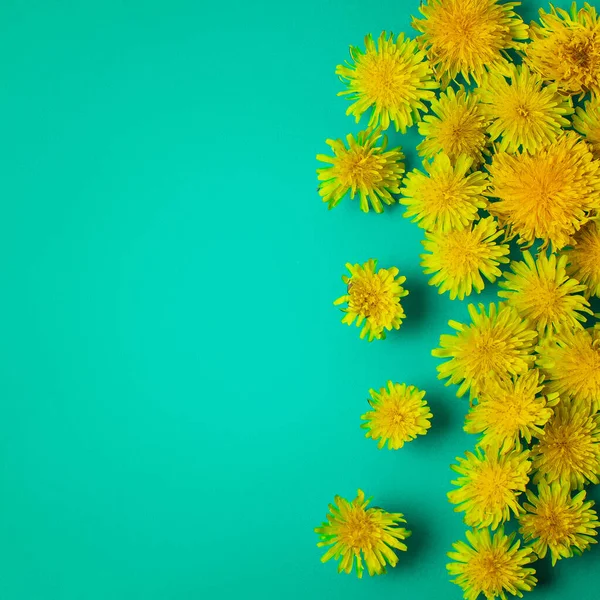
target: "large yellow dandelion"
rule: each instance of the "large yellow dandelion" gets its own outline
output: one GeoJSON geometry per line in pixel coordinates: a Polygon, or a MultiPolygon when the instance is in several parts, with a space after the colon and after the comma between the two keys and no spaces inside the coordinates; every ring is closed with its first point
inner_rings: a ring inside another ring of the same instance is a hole
{"type": "Polygon", "coordinates": [[[600,159],[600,97],[590,101],[586,101],[583,107],[577,107],[575,114],[572,119],[574,129],[586,138],[586,140],[591,146],[596,157],[600,159]]]}
{"type": "Polygon", "coordinates": [[[398,524],[406,522],[401,513],[389,513],[379,508],[367,508],[371,498],[366,499],[363,491],[358,489],[358,495],[352,502],[335,495],[334,505],[330,504],[326,522],[314,530],[320,537],[319,547],[331,546],[321,559],[323,563],[333,558],[338,561],[338,572],[351,573],[355,562],[357,575],[361,579],[365,564],[369,575],[384,574],[386,563],[393,567],[398,563],[398,558],[394,550],[407,551],[407,546],[402,542],[412,533],[398,524]]]}
{"type": "Polygon", "coordinates": [[[448,359],[437,367],[439,379],[449,378],[446,385],[459,384],[457,396],[461,397],[469,390],[471,398],[477,396],[486,380],[492,378],[505,379],[525,373],[530,367],[534,360],[533,352],[537,335],[526,320],[522,319],[513,307],[491,303],[487,312],[483,303],[477,306],[470,304],[468,309],[472,322],[466,325],[452,320],[448,324],[458,332],[454,335],[441,335],[440,340],[440,347],[431,351],[434,357],[448,359]]]}
{"type": "Polygon", "coordinates": [[[531,73],[527,67],[511,65],[508,79],[499,73],[487,74],[477,92],[481,100],[481,111],[490,121],[488,131],[492,140],[498,140],[498,150],[511,153],[521,150],[533,152],[553,141],[558,137],[564,127],[569,127],[570,123],[566,116],[573,113],[571,99],[558,93],[556,85],[544,86],[539,75],[531,73]]]}
{"type": "Polygon", "coordinates": [[[393,33],[388,36],[383,32],[376,43],[370,34],[365,37],[365,52],[356,47],[350,46],[351,61],[337,66],[336,73],[349,88],[338,95],[346,95],[353,102],[346,112],[355,117],[357,122],[364,113],[372,108],[368,126],[379,126],[385,130],[393,122],[396,130],[404,132],[420,119],[420,113],[428,111],[424,101],[432,100],[435,96],[434,91],[438,86],[429,63],[425,60],[425,54],[418,48],[417,43],[401,34],[394,40],[393,33]]]}
{"type": "Polygon", "coordinates": [[[512,513],[519,514],[518,496],[526,489],[529,478],[528,474],[531,468],[529,457],[529,450],[523,450],[519,447],[502,455],[497,446],[487,448],[484,453],[481,448],[476,448],[475,453],[466,452],[466,458],[457,457],[458,465],[452,465],[452,469],[458,473],[459,477],[451,483],[459,488],[448,493],[448,498],[451,503],[457,505],[454,512],[464,512],[464,523],[472,527],[484,527],[491,526],[494,530],[502,523],[510,519],[512,513]]]}
{"type": "Polygon", "coordinates": [[[520,531],[527,543],[532,542],[531,548],[542,559],[550,551],[553,566],[561,558],[570,558],[575,554],[579,555],[597,541],[594,538],[600,525],[596,511],[592,509],[594,501],[585,501],[586,491],[581,491],[572,498],[569,483],[557,481],[550,484],[543,480],[539,483],[537,497],[531,490],[527,491],[527,501],[523,506],[525,513],[520,516],[520,531]]]}
{"type": "Polygon", "coordinates": [[[571,237],[590,217],[591,211],[600,207],[600,161],[594,159],[589,147],[575,132],[568,132],[533,155],[526,152],[515,155],[504,153],[496,154],[489,168],[490,176],[489,196],[499,200],[490,204],[489,211],[506,224],[511,232],[520,236],[519,244],[531,245],[537,238],[543,241],[544,248],[550,243],[554,250],[560,250],[569,243],[571,237]]]}
{"type": "Polygon", "coordinates": [[[600,220],[596,219],[586,224],[574,237],[571,248],[566,251],[569,264],[568,269],[569,274],[581,282],[585,287],[584,294],[588,297],[592,295],[600,297],[600,220]]]}
{"type": "Polygon", "coordinates": [[[498,266],[503,263],[508,263],[509,246],[497,241],[504,231],[497,229],[497,223],[493,217],[487,217],[468,228],[439,233],[426,232],[423,243],[426,253],[421,256],[425,274],[433,274],[428,284],[438,286],[440,294],[449,292],[450,299],[463,299],[474,291],[480,293],[485,287],[483,276],[492,283],[502,274],[498,266]]]}
{"type": "Polygon", "coordinates": [[[468,83],[472,78],[479,81],[488,68],[491,71],[505,71],[509,63],[507,50],[521,47],[522,41],[528,39],[528,28],[514,10],[521,2],[511,2],[501,3],[497,0],[426,0],[419,8],[425,19],[414,18],[412,26],[422,34],[417,38],[421,46],[425,48],[437,75],[445,86],[461,74],[468,83]]]}
{"type": "Polygon", "coordinates": [[[488,528],[466,532],[467,543],[460,541],[453,544],[454,551],[448,553],[448,557],[454,561],[446,566],[450,575],[456,578],[452,580],[463,589],[465,600],[476,600],[483,594],[487,600],[501,599],[507,600],[506,594],[522,597],[524,592],[531,591],[536,584],[535,569],[528,566],[536,560],[530,547],[520,547],[521,543],[514,533],[506,535],[502,527],[492,535],[488,528]]]}

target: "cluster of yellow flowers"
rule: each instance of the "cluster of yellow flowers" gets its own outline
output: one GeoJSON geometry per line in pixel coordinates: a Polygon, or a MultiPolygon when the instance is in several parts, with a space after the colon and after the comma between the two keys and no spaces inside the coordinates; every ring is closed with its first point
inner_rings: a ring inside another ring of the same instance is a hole
{"type": "MultiPolygon", "coordinates": [[[[469,528],[465,540],[455,543],[448,570],[468,600],[502,598],[531,590],[537,582],[532,563],[550,554],[552,564],[586,550],[595,540],[600,523],[584,486],[600,482],[600,323],[591,308],[590,297],[600,297],[600,18],[592,6],[539,10],[539,21],[526,25],[515,10],[521,3],[496,0],[425,0],[419,8],[423,18],[413,18],[416,39],[384,33],[376,40],[368,34],[364,48],[350,47],[350,60],[336,69],[351,103],[346,114],[369,119],[365,130],[342,141],[327,141],[334,155],[316,157],[329,165],[318,170],[320,196],[332,209],[347,195],[360,195],[360,209],[381,212],[396,201],[405,206],[404,215],[424,230],[422,267],[440,294],[462,300],[498,280],[498,303],[468,305],[470,323],[448,322],[454,333],[442,335],[433,356],[441,359],[438,377],[458,386],[456,396],[470,396],[465,431],[479,436],[475,448],[452,466],[457,475],[448,498],[469,528]],[[401,133],[416,124],[424,139],[417,148],[424,165],[406,173],[402,148],[388,148],[384,131],[392,125],[401,133]],[[503,525],[514,517],[519,530],[507,535],[503,525]]],[[[398,562],[394,549],[405,550],[403,516],[370,507],[361,490],[352,503],[337,497],[326,522],[317,531],[323,545],[332,546],[322,560],[339,559],[339,570],[363,572],[363,557],[370,575],[398,562]]],[[[344,313],[343,322],[361,327],[360,337],[379,341],[406,319],[401,300],[408,292],[397,268],[378,269],[375,259],[362,264],[348,264],[347,293],[336,301],[344,313]]],[[[394,450],[428,430],[431,414],[418,388],[392,383],[371,395],[371,411],[363,415],[365,434],[394,450]]]]}

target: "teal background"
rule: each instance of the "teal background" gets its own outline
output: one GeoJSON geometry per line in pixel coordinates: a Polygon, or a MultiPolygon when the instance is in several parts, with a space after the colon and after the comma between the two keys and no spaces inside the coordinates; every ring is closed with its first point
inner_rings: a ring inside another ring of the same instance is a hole
{"type": "MultiPolygon", "coordinates": [[[[402,208],[365,216],[348,200],[329,213],[316,194],[315,154],[327,150],[323,140],[360,129],[345,113],[334,68],[368,32],[408,30],[419,1],[306,0],[300,3],[258,2],[3,0],[0,5],[0,173],[2,204],[0,227],[2,409],[0,416],[0,599],[5,600],[166,600],[238,598],[338,599],[381,598],[416,599],[461,598],[460,589],[448,582],[445,553],[465,529],[445,498],[452,476],[448,465],[474,441],[460,430],[468,404],[438,382],[431,353],[449,318],[463,319],[467,308],[429,289],[419,267],[421,230],[402,218],[402,208]],[[382,578],[337,576],[334,563],[321,565],[314,532],[335,493],[352,498],[360,485],[381,507],[404,512],[414,533],[398,567],[382,578]],[[371,345],[359,339],[357,329],[344,326],[332,301],[343,293],[344,262],[364,262],[374,256],[382,266],[397,265],[408,278],[407,320],[401,331],[371,345]],[[382,386],[389,378],[426,388],[435,419],[430,433],[397,452],[379,450],[358,428],[369,388],[382,386]]],[[[531,599],[597,598],[599,549],[563,563],[553,571],[542,565],[542,583],[531,599]]],[[[416,133],[391,138],[405,147],[410,168],[416,166],[416,133]]]]}

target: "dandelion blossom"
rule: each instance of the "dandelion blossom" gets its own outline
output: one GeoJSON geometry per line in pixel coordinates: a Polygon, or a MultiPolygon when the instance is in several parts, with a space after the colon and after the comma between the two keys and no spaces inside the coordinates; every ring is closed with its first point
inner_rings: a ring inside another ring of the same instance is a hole
{"type": "Polygon", "coordinates": [[[567,93],[583,95],[587,91],[596,96],[600,96],[600,23],[595,8],[587,3],[578,11],[574,2],[570,12],[551,5],[549,13],[540,8],[540,23],[533,22],[530,28],[531,43],[526,46],[524,60],[533,69],[540,73],[545,80],[556,82],[561,90],[567,93]]]}
{"type": "Polygon", "coordinates": [[[439,153],[432,162],[424,161],[423,165],[427,175],[416,169],[406,175],[401,193],[400,203],[408,207],[403,215],[427,230],[445,232],[466,227],[478,217],[478,209],[487,207],[487,202],[483,195],[488,185],[487,175],[479,171],[469,173],[474,160],[462,154],[453,165],[448,156],[439,153]]]}
{"type": "Polygon", "coordinates": [[[581,293],[586,288],[576,280],[569,277],[566,272],[567,259],[564,255],[558,258],[553,254],[548,257],[546,253],[540,253],[535,260],[528,250],[522,253],[525,260],[511,263],[512,272],[505,272],[504,279],[499,282],[499,286],[504,289],[498,293],[499,297],[504,298],[508,304],[514,307],[522,317],[528,319],[537,329],[540,337],[557,331],[564,326],[581,329],[586,318],[585,314],[593,314],[589,307],[589,303],[581,293]]]}
{"type": "Polygon", "coordinates": [[[556,139],[564,127],[570,127],[570,122],[565,116],[573,113],[571,99],[558,93],[556,85],[544,86],[540,76],[532,73],[527,67],[512,65],[509,72],[509,80],[499,73],[491,73],[486,75],[481,86],[477,91],[480,98],[482,113],[491,121],[488,130],[492,141],[499,140],[497,149],[511,153],[521,150],[533,152],[556,139]]]}
{"type": "Polygon", "coordinates": [[[600,220],[593,220],[586,224],[575,236],[571,248],[566,251],[569,263],[568,271],[571,276],[577,279],[585,286],[584,295],[588,296],[592,295],[600,297],[600,220]]]}
{"type": "Polygon", "coordinates": [[[569,399],[563,399],[554,410],[554,415],[544,428],[544,434],[532,450],[533,465],[537,472],[535,478],[536,483],[544,478],[549,482],[557,480],[570,483],[572,489],[581,489],[586,483],[599,483],[600,469],[600,414],[594,413],[569,399]]]}
{"type": "Polygon", "coordinates": [[[418,48],[417,43],[401,34],[394,40],[393,33],[388,36],[383,32],[376,43],[370,34],[365,37],[365,52],[356,47],[350,46],[351,61],[337,66],[336,73],[348,88],[337,95],[346,95],[354,103],[347,109],[346,114],[355,116],[357,122],[367,110],[372,109],[368,126],[380,126],[385,131],[393,121],[396,131],[403,132],[420,119],[420,113],[428,111],[424,101],[432,100],[435,96],[434,90],[439,86],[434,79],[431,67],[425,59],[425,54],[418,48]]]}
{"type": "Polygon", "coordinates": [[[413,385],[400,384],[389,381],[388,388],[382,388],[377,393],[374,389],[370,390],[371,398],[369,402],[373,410],[366,413],[361,418],[366,421],[362,426],[366,431],[366,437],[379,440],[378,447],[383,448],[387,442],[389,449],[400,449],[405,443],[414,439],[419,435],[425,435],[431,425],[430,421],[432,414],[424,398],[425,392],[418,389],[413,385]]]}
{"type": "Polygon", "coordinates": [[[445,86],[461,74],[468,83],[471,77],[478,82],[488,68],[491,71],[504,71],[509,63],[507,50],[519,48],[524,40],[528,39],[528,27],[513,9],[521,3],[515,2],[500,3],[496,0],[426,0],[419,9],[425,19],[413,18],[412,27],[421,33],[417,39],[425,49],[437,75],[445,86]]]}
{"type": "Polygon", "coordinates": [[[522,506],[526,512],[520,517],[520,531],[526,542],[533,541],[531,548],[542,559],[550,551],[553,567],[559,559],[571,557],[575,554],[579,555],[596,542],[597,529],[600,525],[596,511],[592,509],[594,501],[585,501],[586,491],[581,491],[572,498],[568,482],[556,481],[550,484],[541,479],[537,497],[531,490],[527,491],[527,502],[522,506]]]}
{"type": "Polygon", "coordinates": [[[333,304],[338,305],[347,304],[342,310],[345,314],[341,322],[351,325],[355,322],[357,327],[362,327],[360,335],[361,339],[366,336],[369,341],[385,338],[385,330],[399,329],[405,315],[400,299],[408,295],[408,291],[401,286],[406,280],[405,276],[398,277],[399,272],[396,267],[376,270],[377,261],[371,259],[363,265],[346,263],[350,276],[345,275],[341,278],[347,285],[347,294],[337,299],[333,304]]]}
{"type": "Polygon", "coordinates": [[[474,291],[480,293],[485,285],[482,275],[492,284],[502,273],[498,267],[501,263],[508,263],[509,245],[496,242],[503,232],[497,228],[497,223],[492,216],[479,221],[470,228],[450,231],[446,233],[425,232],[425,239],[422,243],[427,253],[421,256],[425,274],[434,274],[428,284],[438,286],[440,294],[449,291],[450,299],[463,299],[474,291]]]}
{"type": "Polygon", "coordinates": [[[363,491],[359,489],[357,497],[351,502],[339,496],[335,496],[334,505],[330,504],[326,522],[314,530],[321,537],[317,547],[331,546],[321,559],[323,563],[333,558],[338,561],[338,572],[351,573],[355,560],[357,576],[361,579],[365,564],[369,575],[385,573],[386,563],[393,567],[398,563],[398,558],[393,549],[407,551],[407,546],[402,542],[412,533],[398,524],[406,522],[401,513],[389,513],[379,508],[367,508],[371,498],[366,499],[363,491]]]}
{"type": "Polygon", "coordinates": [[[591,145],[596,158],[600,157],[600,97],[590,101],[586,101],[584,107],[577,107],[573,119],[573,128],[585,137],[587,142],[591,145]]]}
{"type": "Polygon", "coordinates": [[[465,600],[477,600],[482,593],[488,600],[500,599],[507,600],[506,593],[522,598],[524,592],[531,591],[536,584],[535,569],[527,566],[536,560],[530,547],[520,547],[520,540],[515,540],[515,533],[506,536],[502,527],[492,536],[488,528],[466,532],[467,543],[460,541],[453,544],[454,552],[449,552],[448,557],[454,561],[446,566],[450,575],[456,578],[452,580],[463,589],[465,600]]]}
{"type": "Polygon", "coordinates": [[[534,360],[533,352],[537,333],[518,314],[512,307],[491,303],[487,312],[483,304],[476,305],[470,304],[468,309],[472,322],[467,325],[451,320],[448,325],[458,332],[454,335],[441,335],[440,340],[440,347],[432,351],[433,357],[449,359],[437,367],[439,379],[449,378],[446,385],[460,384],[456,396],[460,397],[470,390],[471,399],[477,396],[484,382],[491,377],[504,379],[527,372],[534,360]]]}
{"type": "Polygon", "coordinates": [[[550,243],[556,251],[569,244],[570,238],[589,218],[589,212],[600,207],[600,161],[595,160],[587,144],[574,132],[568,132],[533,155],[526,153],[514,155],[503,153],[496,154],[490,167],[490,187],[487,195],[499,200],[489,205],[489,211],[499,217],[513,233],[520,236],[519,244],[531,245],[537,237],[542,240],[545,248],[550,243]]]}
{"type": "Polygon", "coordinates": [[[487,152],[487,119],[483,116],[477,96],[466,91],[461,85],[455,92],[451,86],[439,95],[439,99],[432,99],[430,110],[418,124],[418,132],[426,138],[417,146],[418,153],[425,158],[430,159],[440,152],[446,154],[453,163],[463,154],[473,160],[472,166],[477,168],[484,160],[484,156],[487,152]]]}
{"type": "Polygon", "coordinates": [[[352,134],[346,135],[347,146],[340,140],[329,140],[325,141],[333,149],[334,157],[321,154],[317,155],[317,160],[330,164],[331,166],[318,169],[319,193],[330,209],[335,207],[349,191],[352,200],[358,191],[360,195],[360,208],[365,212],[369,212],[369,202],[377,213],[383,212],[382,202],[388,205],[395,203],[393,195],[399,193],[399,184],[405,171],[403,161],[404,155],[399,147],[386,151],[387,138],[379,133],[371,131],[369,132],[360,132],[355,139],[352,134]],[[377,146],[377,141],[383,137],[381,144],[377,146]]]}
{"type": "Polygon", "coordinates": [[[464,429],[469,433],[483,434],[479,444],[483,448],[497,446],[503,454],[513,449],[523,440],[530,444],[533,436],[540,439],[544,434],[543,427],[553,415],[552,407],[558,402],[558,394],[543,395],[543,377],[538,370],[532,369],[523,374],[506,381],[494,380],[488,382],[478,399],[478,404],[472,407],[467,417],[464,429]]]}

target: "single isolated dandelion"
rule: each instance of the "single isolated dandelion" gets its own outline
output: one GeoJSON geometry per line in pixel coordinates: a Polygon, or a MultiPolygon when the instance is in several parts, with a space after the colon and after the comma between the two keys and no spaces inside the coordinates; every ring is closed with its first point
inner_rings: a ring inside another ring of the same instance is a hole
{"type": "Polygon", "coordinates": [[[419,435],[425,435],[431,426],[430,421],[432,414],[427,403],[424,399],[425,393],[412,385],[400,384],[389,381],[387,390],[384,386],[379,392],[371,389],[369,403],[373,409],[360,417],[366,422],[360,426],[368,431],[364,435],[378,441],[378,447],[383,448],[387,442],[388,448],[396,450],[403,447],[404,443],[411,441],[419,435]]]}
{"type": "Polygon", "coordinates": [[[470,172],[474,160],[464,155],[459,156],[453,165],[449,157],[444,154],[437,154],[432,162],[424,161],[423,164],[426,174],[417,169],[406,174],[401,191],[402,196],[399,202],[407,207],[403,216],[409,218],[419,226],[430,231],[446,232],[452,229],[462,229],[478,218],[478,208],[487,208],[487,200],[483,197],[488,185],[487,175],[480,171],[470,172]]]}
{"type": "Polygon", "coordinates": [[[379,126],[385,130],[393,123],[396,130],[403,132],[420,119],[420,113],[428,111],[424,101],[431,101],[435,96],[434,90],[438,88],[430,64],[425,60],[425,54],[418,48],[417,43],[401,34],[395,40],[391,32],[388,37],[383,31],[376,43],[370,33],[365,39],[365,50],[350,46],[351,61],[337,66],[336,73],[348,88],[337,95],[346,95],[352,103],[345,113],[355,117],[357,122],[364,113],[371,109],[368,126],[379,126]]]}
{"type": "Polygon", "coordinates": [[[533,22],[530,28],[531,43],[524,47],[524,61],[546,80],[556,82],[561,90],[569,94],[580,95],[590,92],[597,98],[600,94],[600,21],[595,8],[586,2],[579,11],[574,1],[570,12],[550,5],[550,12],[539,9],[539,23],[533,22]]]}
{"type": "Polygon", "coordinates": [[[479,395],[478,403],[470,409],[466,419],[465,432],[482,435],[479,445],[483,448],[498,447],[501,453],[505,453],[517,447],[522,440],[529,444],[533,437],[540,438],[544,435],[544,427],[553,414],[552,408],[559,400],[558,394],[543,395],[543,376],[537,369],[532,369],[523,374],[505,381],[499,380],[490,380],[479,395]]]}
{"type": "Polygon", "coordinates": [[[367,337],[369,341],[385,338],[385,332],[400,328],[402,322],[405,317],[405,313],[401,303],[401,298],[407,296],[409,292],[402,287],[407,278],[403,276],[398,277],[399,271],[396,267],[376,270],[377,260],[371,259],[362,265],[346,263],[346,267],[350,273],[350,277],[345,274],[342,278],[347,285],[347,293],[336,300],[333,305],[348,305],[341,309],[345,314],[341,322],[351,325],[355,323],[357,327],[362,327],[360,335],[361,339],[367,337]]]}
{"type": "Polygon", "coordinates": [[[511,263],[511,272],[504,272],[504,279],[499,281],[499,287],[503,289],[498,292],[498,296],[505,299],[507,304],[514,307],[523,318],[528,319],[537,329],[540,337],[556,332],[564,326],[581,330],[588,314],[592,314],[589,303],[582,294],[585,289],[577,280],[569,277],[566,272],[567,256],[557,257],[554,253],[549,256],[543,251],[534,259],[529,251],[523,251],[523,261],[515,261],[511,263]]]}
{"type": "Polygon", "coordinates": [[[478,97],[474,94],[468,93],[463,86],[459,86],[456,92],[450,87],[440,94],[439,98],[431,101],[430,111],[418,124],[418,132],[426,138],[417,146],[418,153],[429,160],[439,153],[446,154],[453,163],[463,154],[472,160],[472,167],[478,167],[484,160],[484,155],[488,154],[487,146],[488,140],[486,133],[488,123],[482,113],[478,97]]]}
{"type": "Polygon", "coordinates": [[[553,142],[532,155],[526,152],[514,155],[502,152],[495,155],[489,168],[490,186],[487,196],[499,199],[489,205],[490,213],[497,215],[502,223],[507,225],[510,232],[520,236],[519,243],[530,246],[537,239],[542,239],[544,248],[551,244],[554,250],[560,250],[570,242],[571,236],[589,220],[590,211],[600,208],[600,161],[594,159],[589,147],[576,133],[571,131],[564,134],[553,142]]]}
{"type": "Polygon", "coordinates": [[[533,152],[553,141],[560,135],[563,127],[570,127],[570,121],[565,117],[573,113],[572,100],[558,93],[556,85],[544,86],[540,76],[531,72],[527,67],[519,65],[511,65],[507,78],[499,73],[490,73],[485,76],[477,93],[481,101],[481,111],[490,121],[488,129],[492,141],[498,140],[498,150],[512,153],[521,150],[533,152]]]}
{"type": "Polygon", "coordinates": [[[453,561],[446,566],[450,575],[456,577],[452,581],[463,589],[465,600],[476,600],[483,594],[487,600],[501,599],[507,600],[506,594],[522,597],[524,592],[531,591],[536,584],[535,569],[528,566],[536,560],[530,547],[522,547],[514,532],[507,536],[502,528],[492,535],[488,528],[466,532],[467,543],[460,541],[453,544],[454,551],[448,553],[448,557],[453,561]]]}
{"type": "Polygon", "coordinates": [[[437,367],[439,379],[449,378],[445,385],[460,384],[456,396],[461,397],[469,390],[471,398],[477,397],[484,383],[491,378],[505,379],[525,373],[530,367],[534,360],[533,352],[537,335],[526,320],[522,319],[512,307],[491,303],[487,312],[484,304],[469,304],[468,311],[471,318],[471,324],[464,324],[451,320],[448,325],[458,332],[454,335],[445,334],[440,337],[440,347],[432,351],[433,357],[448,359],[437,367]]]}
{"type": "Polygon", "coordinates": [[[497,242],[503,231],[498,229],[496,221],[492,216],[479,221],[469,228],[449,231],[445,233],[426,232],[422,243],[426,251],[421,257],[425,275],[433,274],[429,281],[429,285],[437,286],[440,294],[449,292],[450,299],[463,299],[474,291],[479,294],[485,287],[483,276],[492,284],[502,273],[498,267],[503,263],[508,263],[509,245],[497,242]]]}
{"type": "Polygon", "coordinates": [[[600,415],[564,397],[554,409],[554,414],[544,428],[544,435],[532,449],[533,465],[537,472],[533,480],[537,483],[543,479],[549,482],[557,481],[569,482],[572,489],[581,489],[588,483],[599,484],[600,468],[600,415]]]}
{"type": "Polygon", "coordinates": [[[412,533],[398,524],[406,522],[401,513],[390,513],[375,507],[367,508],[372,498],[365,499],[364,491],[359,489],[357,497],[353,501],[349,501],[339,496],[335,496],[334,504],[330,504],[326,522],[314,530],[320,537],[318,547],[331,546],[320,560],[324,563],[333,558],[338,561],[338,572],[351,573],[355,562],[357,575],[361,579],[365,564],[369,575],[383,574],[387,563],[393,568],[397,563],[398,558],[394,550],[407,551],[407,546],[402,542],[412,533]]]}
{"type": "Polygon", "coordinates": [[[485,452],[480,448],[476,448],[475,453],[466,451],[465,458],[457,457],[458,465],[452,465],[452,469],[460,475],[451,483],[459,488],[447,494],[450,503],[455,504],[454,512],[465,512],[464,521],[466,525],[477,528],[490,526],[494,531],[501,524],[510,519],[511,513],[518,514],[520,509],[517,498],[526,488],[529,478],[528,474],[531,468],[529,457],[529,450],[524,450],[519,447],[502,455],[496,446],[487,448],[485,452]]]}
{"type": "Polygon", "coordinates": [[[528,39],[528,27],[513,9],[521,2],[510,2],[502,3],[497,0],[425,0],[419,9],[424,19],[413,18],[412,27],[421,33],[417,39],[421,47],[425,48],[436,73],[444,86],[461,74],[466,82],[479,81],[487,70],[504,72],[509,64],[508,50],[520,48],[523,40],[528,39]]]}
{"type": "Polygon", "coordinates": [[[572,118],[574,129],[584,136],[586,140],[591,146],[596,157],[600,158],[600,98],[596,98],[585,102],[584,106],[576,108],[575,114],[572,118]]]}
{"type": "Polygon", "coordinates": [[[531,547],[539,558],[544,558],[549,550],[553,567],[559,559],[571,557],[575,554],[579,555],[596,542],[597,529],[600,525],[596,511],[592,509],[594,501],[585,501],[586,492],[582,491],[572,497],[568,482],[555,481],[549,484],[542,479],[539,484],[537,497],[531,490],[527,491],[527,501],[523,506],[525,512],[519,517],[520,531],[526,543],[532,542],[531,547]]]}
{"type": "Polygon", "coordinates": [[[594,296],[600,297],[600,220],[596,219],[589,222],[583,227],[579,231],[574,237],[571,248],[567,249],[566,253],[568,262],[568,273],[573,277],[577,279],[585,286],[584,295],[588,297],[593,295],[594,296]]]}

